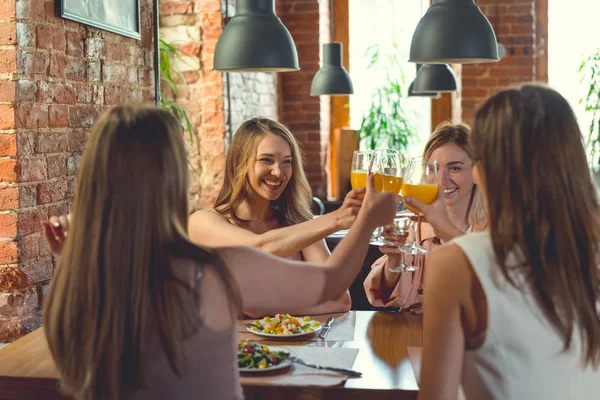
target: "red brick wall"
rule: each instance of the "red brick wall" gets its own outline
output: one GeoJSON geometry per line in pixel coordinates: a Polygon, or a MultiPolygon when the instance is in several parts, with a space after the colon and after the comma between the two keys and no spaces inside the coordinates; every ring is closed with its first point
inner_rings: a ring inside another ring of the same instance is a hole
{"type": "Polygon", "coordinates": [[[310,97],[310,88],[312,80],[319,67],[321,44],[327,38],[322,38],[319,28],[323,22],[320,18],[320,5],[324,0],[279,0],[277,4],[279,16],[290,32],[295,41],[299,57],[300,71],[279,74],[279,113],[280,121],[289,127],[302,145],[306,158],[305,169],[312,187],[314,194],[324,198],[326,189],[325,175],[322,160],[328,136],[329,116],[322,114],[320,97],[310,97]]]}
{"type": "MultiPolygon", "coordinates": [[[[160,38],[180,49],[183,58],[175,63],[175,68],[184,74],[186,83],[180,82],[177,103],[186,110],[194,128],[194,141],[191,153],[191,163],[195,170],[192,174],[192,183],[190,192],[192,209],[212,207],[221,185],[224,172],[225,126],[222,72],[213,71],[213,60],[216,43],[222,31],[221,4],[219,0],[178,1],[160,0],[160,38]]],[[[163,84],[163,91],[168,91],[167,86],[163,84]]]]}
{"type": "Polygon", "coordinates": [[[55,17],[54,1],[38,0],[3,0],[0,5],[0,124],[0,342],[6,342],[40,326],[42,301],[48,287],[55,263],[42,236],[40,223],[52,215],[66,214],[71,209],[81,153],[85,146],[89,127],[102,110],[116,103],[153,101],[153,61],[152,0],[141,0],[142,41],[136,40],[55,17]]]}
{"type": "Polygon", "coordinates": [[[462,98],[463,120],[470,123],[475,110],[486,98],[509,85],[535,80],[535,71],[537,47],[540,43],[540,39],[536,37],[535,26],[535,0],[480,0],[475,2],[488,18],[493,26],[498,39],[506,48],[506,56],[497,63],[471,64],[463,64],[462,69],[462,98]]]}

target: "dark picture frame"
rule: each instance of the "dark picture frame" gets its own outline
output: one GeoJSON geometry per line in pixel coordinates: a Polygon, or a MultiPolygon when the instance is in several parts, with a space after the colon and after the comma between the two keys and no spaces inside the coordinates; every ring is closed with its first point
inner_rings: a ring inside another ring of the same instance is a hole
{"type": "Polygon", "coordinates": [[[57,13],[60,17],[126,36],[139,40],[141,39],[140,6],[140,0],[56,0],[57,13]]]}

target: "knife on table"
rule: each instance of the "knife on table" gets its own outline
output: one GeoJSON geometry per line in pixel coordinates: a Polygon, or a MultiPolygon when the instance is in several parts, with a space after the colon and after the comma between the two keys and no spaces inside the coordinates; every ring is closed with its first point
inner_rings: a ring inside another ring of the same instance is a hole
{"type": "Polygon", "coordinates": [[[330,330],[333,323],[335,319],[334,317],[329,317],[322,329],[320,334],[319,337],[323,339],[325,339],[330,330]]]}

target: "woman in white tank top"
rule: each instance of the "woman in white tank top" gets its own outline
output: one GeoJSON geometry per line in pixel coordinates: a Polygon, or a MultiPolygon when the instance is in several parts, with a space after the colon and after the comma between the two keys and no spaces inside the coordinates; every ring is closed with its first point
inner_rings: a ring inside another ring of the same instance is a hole
{"type": "Polygon", "coordinates": [[[600,285],[599,260],[600,228],[598,200],[590,176],[580,131],[571,108],[561,95],[546,87],[529,84],[518,88],[505,90],[489,98],[476,113],[470,145],[474,155],[474,178],[480,185],[487,204],[489,231],[458,237],[429,256],[425,270],[427,287],[424,300],[424,345],[420,399],[455,399],[461,382],[467,399],[600,399],[600,285]]]}

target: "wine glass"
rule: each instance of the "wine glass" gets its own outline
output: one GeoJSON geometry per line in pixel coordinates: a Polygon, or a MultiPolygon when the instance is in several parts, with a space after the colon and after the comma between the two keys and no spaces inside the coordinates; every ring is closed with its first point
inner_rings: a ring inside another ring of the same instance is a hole
{"type": "MultiPolygon", "coordinates": [[[[437,197],[438,191],[437,162],[434,160],[425,160],[420,157],[415,157],[410,160],[404,175],[404,180],[402,188],[402,195],[405,197],[412,197],[426,204],[432,204],[437,197]]],[[[420,210],[413,206],[406,205],[417,217],[414,230],[413,241],[401,247],[402,251],[413,255],[426,254],[428,250],[416,243],[419,236],[419,218],[420,210]]],[[[412,266],[406,271],[415,271],[418,267],[412,266]]]]}
{"type": "MultiPolygon", "coordinates": [[[[399,194],[403,184],[403,164],[401,154],[396,150],[381,149],[374,151],[371,166],[371,171],[373,174],[375,189],[380,192],[389,192],[399,194]]],[[[383,231],[383,226],[374,231],[375,240],[371,241],[371,244],[380,245],[386,244],[386,240],[380,235],[383,231]]],[[[395,228],[393,233],[398,234],[395,228]]]]}
{"type": "MultiPolygon", "coordinates": [[[[410,212],[403,212],[398,214],[394,220],[394,231],[399,235],[403,235],[407,233],[410,229],[413,224],[413,214],[410,212]]],[[[388,267],[389,271],[394,273],[408,270],[413,266],[407,266],[404,262],[404,252],[401,252],[401,263],[397,266],[392,266],[388,267]]],[[[386,243],[386,245],[391,245],[391,243],[386,243]]]]}
{"type": "Polygon", "coordinates": [[[370,166],[374,151],[371,150],[361,151],[356,150],[353,154],[351,170],[351,185],[353,189],[366,188],[367,182],[367,175],[369,167],[370,166]]]}

